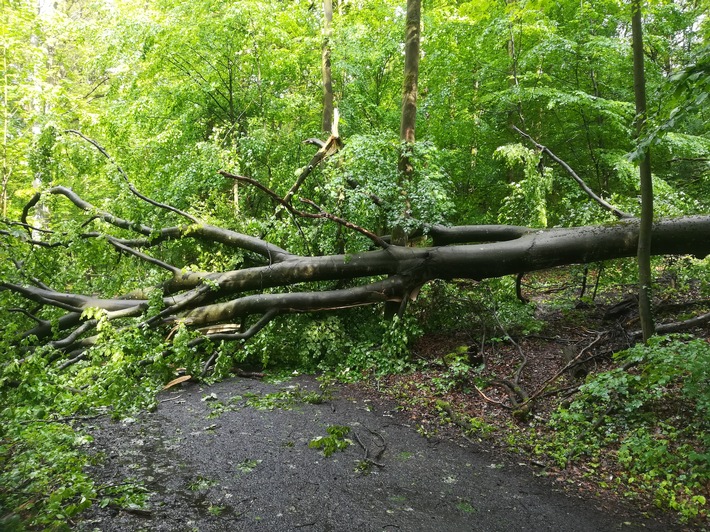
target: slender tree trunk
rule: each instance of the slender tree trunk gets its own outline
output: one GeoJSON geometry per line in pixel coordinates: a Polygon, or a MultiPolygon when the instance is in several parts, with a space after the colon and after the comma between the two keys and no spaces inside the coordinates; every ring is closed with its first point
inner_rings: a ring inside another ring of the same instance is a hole
{"type": "MultiPolygon", "coordinates": [[[[421,18],[421,0],[407,0],[405,51],[405,58],[403,92],[400,132],[400,140],[407,145],[412,145],[415,141],[416,118],[418,89],[418,79],[420,52],[421,18]]],[[[399,157],[400,187],[405,198],[405,210],[404,217],[408,217],[410,211],[407,189],[407,185],[414,171],[413,165],[409,155],[409,151],[405,145],[399,157]]],[[[392,237],[403,238],[397,234],[401,228],[394,228],[392,237]]],[[[404,242],[397,242],[393,240],[394,244],[402,245],[406,244],[406,234],[403,235],[404,242]]]]}
{"type": "Polygon", "coordinates": [[[4,80],[3,87],[3,156],[0,198],[1,206],[0,211],[3,218],[7,218],[7,191],[10,174],[10,170],[8,166],[8,155],[7,151],[8,133],[9,109],[8,93],[9,79],[7,65],[8,67],[7,54],[7,46],[3,46],[3,74],[4,80]]]}
{"type": "MultiPolygon", "coordinates": [[[[403,93],[400,133],[400,140],[410,144],[415,143],[415,135],[417,100],[417,92],[420,49],[420,40],[421,0],[407,0],[406,26],[405,59],[403,93]]],[[[408,158],[404,153],[400,159],[400,169],[407,178],[414,171],[408,158]]]]}
{"type": "MultiPolygon", "coordinates": [[[[509,18],[509,36],[506,47],[510,61],[508,84],[511,92],[519,86],[518,73],[517,57],[515,35],[515,16],[514,16],[517,0],[505,0],[509,10],[508,16],[509,18]]],[[[522,110],[519,102],[510,105],[507,115],[507,126],[508,131],[514,128],[519,119],[522,124],[521,127],[525,128],[525,124],[522,120],[522,110]]],[[[515,170],[512,166],[508,166],[507,171],[507,180],[509,184],[516,180],[516,175],[515,170]]]]}
{"type": "Polygon", "coordinates": [[[330,43],[332,19],[333,15],[332,0],[324,0],[323,4],[324,12],[323,38],[322,49],[322,65],[323,87],[323,113],[322,128],[324,132],[331,133],[332,129],[334,106],[334,101],[332,84],[330,43]]]}
{"type": "MultiPolygon", "coordinates": [[[[638,248],[639,284],[639,311],[644,343],[654,334],[654,326],[651,308],[652,286],[652,275],[650,263],[651,249],[651,235],[653,219],[653,195],[650,156],[650,149],[646,148],[641,156],[640,165],[640,184],[642,208],[641,213],[638,248]]],[[[643,45],[641,0],[632,0],[632,25],[634,88],[637,115],[636,120],[637,135],[641,140],[646,124],[646,101],[643,45]]]]}
{"type": "MultiPolygon", "coordinates": [[[[400,139],[404,145],[400,153],[398,166],[399,172],[399,187],[404,198],[405,202],[403,218],[410,217],[410,203],[407,189],[414,170],[412,162],[409,156],[409,148],[415,141],[416,116],[417,106],[421,24],[421,0],[407,0],[405,31],[405,57],[403,91],[400,132],[400,139]]],[[[397,224],[391,231],[391,244],[398,246],[406,246],[409,237],[403,225],[397,224]]],[[[390,319],[396,314],[402,315],[406,305],[406,298],[402,303],[391,301],[386,302],[384,310],[385,318],[390,319]]]]}

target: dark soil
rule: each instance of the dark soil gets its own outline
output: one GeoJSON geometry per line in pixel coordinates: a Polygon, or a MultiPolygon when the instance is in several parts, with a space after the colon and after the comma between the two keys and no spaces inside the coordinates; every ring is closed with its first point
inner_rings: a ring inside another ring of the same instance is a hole
{"type": "Polygon", "coordinates": [[[623,529],[670,530],[672,526],[601,498],[570,496],[551,480],[537,476],[534,468],[445,431],[429,438],[422,436],[396,404],[354,386],[336,385],[318,402],[319,383],[311,376],[298,376],[276,385],[238,377],[208,387],[185,383],[160,394],[158,410],[136,418],[115,422],[104,421],[86,429],[94,436],[93,451],[100,459],[90,472],[104,489],[139,482],[150,493],[145,508],[122,509],[112,503],[102,509],[95,505],[78,526],[79,530],[123,531],[130,530],[180,531],[269,530],[306,530],[513,531],[518,530],[595,531],[623,529]],[[328,457],[308,444],[334,425],[350,427],[347,448],[328,457]]]}

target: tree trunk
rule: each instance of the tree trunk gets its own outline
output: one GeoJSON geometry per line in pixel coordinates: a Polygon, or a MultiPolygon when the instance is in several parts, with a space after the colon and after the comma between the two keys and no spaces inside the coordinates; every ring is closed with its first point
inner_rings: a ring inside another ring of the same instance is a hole
{"type": "MultiPolygon", "coordinates": [[[[202,339],[233,340],[250,338],[279,314],[328,311],[363,305],[390,303],[403,308],[424,283],[433,280],[471,279],[475,280],[540,270],[563,265],[589,263],[636,255],[640,225],[638,219],[627,219],[611,225],[541,230],[514,226],[494,226],[430,227],[428,233],[433,242],[431,247],[408,247],[392,246],[375,237],[383,249],[350,255],[300,256],[260,239],[204,223],[195,223],[160,229],[119,218],[88,203],[71,190],[63,187],[54,187],[47,193],[65,197],[78,209],[105,223],[136,234],[139,238],[120,238],[87,231],[80,239],[104,238],[121,253],[170,272],[172,277],[161,286],[164,310],[138,323],[129,320],[125,327],[152,327],[182,323],[203,332],[202,339]],[[190,272],[145,254],[145,249],[158,249],[162,242],[185,238],[222,245],[230,249],[248,251],[262,258],[263,265],[222,272],[190,272]],[[348,288],[321,288],[303,283],[362,279],[348,288]]],[[[81,313],[88,308],[104,309],[108,320],[120,321],[142,315],[149,306],[150,286],[122,296],[108,298],[55,291],[40,284],[34,286],[3,280],[0,289],[10,290],[39,305],[64,309],[67,313],[54,323],[36,318],[37,325],[16,338],[18,343],[33,337],[69,354],[79,352],[94,344],[96,337],[86,335],[97,326],[97,320],[80,320],[81,313]],[[60,340],[48,341],[53,334],[65,334],[60,340]]],[[[710,252],[710,216],[688,216],[656,222],[653,227],[652,254],[692,254],[703,258],[710,252]]],[[[50,248],[56,244],[29,240],[29,244],[50,248]]],[[[23,219],[39,200],[40,194],[25,208],[23,219]]],[[[2,238],[18,238],[8,231],[0,231],[2,238]]]]}
{"type": "MultiPolygon", "coordinates": [[[[400,140],[411,145],[415,142],[415,134],[417,103],[417,93],[420,47],[420,34],[421,0],[407,0],[406,26],[405,57],[402,111],[401,115],[400,140]]],[[[411,174],[412,168],[408,158],[404,153],[400,159],[400,170],[406,175],[411,174]]]]}
{"type": "Polygon", "coordinates": [[[3,89],[3,151],[2,174],[0,186],[0,212],[3,218],[7,218],[7,193],[9,180],[11,171],[8,165],[8,125],[10,116],[8,95],[9,85],[8,63],[7,59],[8,51],[8,46],[3,46],[3,76],[4,80],[3,89]]]}
{"type": "MultiPolygon", "coordinates": [[[[650,155],[650,148],[645,148],[641,154],[640,167],[641,213],[637,254],[639,273],[639,311],[644,343],[654,334],[654,326],[651,308],[652,290],[652,275],[650,262],[653,215],[653,194],[650,155]]],[[[646,119],[646,100],[642,24],[641,0],[632,0],[632,32],[634,87],[636,110],[636,130],[640,142],[645,131],[646,119]]]]}
{"type": "MultiPolygon", "coordinates": [[[[418,79],[420,52],[421,16],[421,0],[407,0],[405,39],[405,57],[403,91],[400,131],[400,140],[407,145],[413,145],[415,141],[416,118],[418,90],[418,79]]],[[[398,166],[399,170],[399,185],[405,198],[405,208],[404,217],[408,217],[409,207],[407,185],[414,171],[413,165],[409,155],[409,150],[407,146],[403,146],[400,153],[398,166]]],[[[392,231],[394,245],[406,245],[407,236],[402,227],[395,227],[392,231]]]]}
{"type": "MultiPolygon", "coordinates": [[[[515,36],[515,12],[517,5],[517,0],[505,0],[508,7],[509,27],[509,35],[506,47],[510,62],[508,76],[508,85],[512,96],[513,90],[517,88],[519,84],[518,79],[518,73],[517,56],[515,36]]],[[[523,128],[526,128],[522,117],[522,110],[518,99],[518,103],[511,103],[507,115],[507,122],[508,130],[515,128],[515,123],[521,123],[523,128]]],[[[517,180],[515,168],[511,165],[507,165],[507,179],[508,183],[512,183],[517,180]]],[[[515,97],[519,99],[519,94],[515,97]]]]}
{"type": "MultiPolygon", "coordinates": [[[[407,5],[405,29],[405,57],[403,91],[400,132],[400,139],[403,144],[398,160],[399,180],[398,184],[405,201],[403,218],[408,218],[410,211],[410,203],[407,189],[414,170],[409,153],[411,145],[415,143],[415,137],[417,102],[421,23],[421,0],[407,0],[407,5]]],[[[391,243],[398,246],[407,246],[408,234],[401,225],[397,225],[391,229],[391,243]]],[[[396,302],[391,301],[385,304],[385,318],[390,319],[397,313],[401,314],[404,310],[404,306],[396,302]]]]}
{"type": "Polygon", "coordinates": [[[330,44],[332,19],[333,15],[332,0],[324,0],[323,4],[324,14],[323,32],[322,55],[323,96],[323,114],[322,127],[323,131],[330,134],[332,130],[334,106],[334,101],[332,84],[331,63],[331,53],[330,44]]]}

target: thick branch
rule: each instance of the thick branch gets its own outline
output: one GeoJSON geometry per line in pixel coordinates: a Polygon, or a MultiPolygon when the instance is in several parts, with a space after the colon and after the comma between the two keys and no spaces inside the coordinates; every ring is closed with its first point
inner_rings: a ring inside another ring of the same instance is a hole
{"type": "MultiPolygon", "coordinates": [[[[152,245],[168,240],[189,237],[221,243],[225,245],[253,252],[268,258],[270,262],[279,262],[292,256],[289,252],[265,241],[260,239],[208,224],[203,223],[181,226],[175,226],[157,230],[151,227],[118,217],[97,208],[66,187],[59,186],[49,189],[48,193],[65,196],[77,207],[82,210],[91,213],[103,221],[116,227],[144,235],[149,240],[116,240],[122,244],[131,247],[146,244],[152,245]]],[[[41,196],[37,193],[27,205],[35,205],[41,196]]],[[[87,236],[97,236],[90,232],[87,236]]]]}
{"type": "MultiPolygon", "coordinates": [[[[683,321],[657,325],[654,331],[658,334],[667,334],[684,331],[710,323],[710,313],[705,313],[683,321]]],[[[640,338],[643,336],[643,332],[639,330],[632,333],[631,336],[634,338],[640,338]]]]}
{"type": "Polygon", "coordinates": [[[485,225],[465,226],[447,227],[440,225],[435,225],[428,228],[428,234],[432,237],[434,246],[443,246],[453,244],[480,242],[496,242],[514,240],[537,230],[520,226],[498,225],[485,225]]]}
{"type": "Polygon", "coordinates": [[[93,319],[85,321],[82,325],[78,327],[70,334],[61,340],[50,342],[49,345],[57,349],[60,349],[71,346],[81,335],[90,330],[96,327],[98,320],[93,319]]]}
{"type": "Polygon", "coordinates": [[[412,283],[399,276],[395,276],[382,281],[359,287],[321,292],[296,292],[247,296],[223,303],[218,303],[195,309],[174,317],[169,321],[185,323],[191,325],[203,325],[225,321],[231,321],[239,317],[257,314],[266,315],[270,312],[287,313],[297,313],[333,310],[389,301],[400,301],[408,285],[412,283]]]}
{"type": "Polygon", "coordinates": [[[112,299],[105,299],[82,295],[58,292],[35,287],[24,286],[11,283],[1,282],[0,286],[22,295],[28,299],[36,301],[40,303],[66,309],[75,312],[80,312],[88,308],[101,308],[107,310],[122,310],[133,307],[144,302],[138,302],[134,300],[112,299]]]}
{"type": "MultiPolygon", "coordinates": [[[[212,274],[185,273],[184,278],[175,280],[186,291],[162,298],[166,309],[151,320],[151,324],[180,321],[199,327],[222,323],[234,323],[235,318],[258,316],[267,321],[274,317],[270,313],[312,312],[402,300],[410,291],[428,280],[462,278],[483,279],[577,263],[588,263],[617,258],[635,256],[639,222],[633,218],[612,225],[540,230],[513,228],[509,233],[494,225],[477,232],[472,227],[459,232],[453,227],[454,241],[460,242],[467,234],[472,240],[507,237],[515,239],[487,243],[419,248],[392,246],[386,249],[355,254],[314,257],[289,256],[287,260],[265,266],[212,274]],[[375,279],[371,284],[340,290],[306,291],[298,284],[356,278],[375,279]],[[248,291],[259,291],[279,287],[291,287],[300,291],[246,295],[240,298],[238,294],[248,291]],[[391,276],[384,280],[376,280],[381,276],[391,276]]],[[[4,282],[1,286],[34,301],[67,309],[71,312],[60,319],[58,325],[60,332],[80,325],[79,314],[84,308],[97,307],[109,311],[108,319],[138,315],[147,305],[146,299],[124,298],[104,299],[12,284],[4,282]]],[[[691,216],[657,222],[654,226],[652,253],[657,254],[691,254],[702,257],[710,253],[710,216],[691,216]]],[[[48,323],[40,323],[22,336],[33,334],[45,339],[52,332],[48,323]]],[[[82,339],[70,346],[90,345],[92,339],[82,339]]],[[[230,334],[230,339],[240,339],[245,333],[230,334]]]]}

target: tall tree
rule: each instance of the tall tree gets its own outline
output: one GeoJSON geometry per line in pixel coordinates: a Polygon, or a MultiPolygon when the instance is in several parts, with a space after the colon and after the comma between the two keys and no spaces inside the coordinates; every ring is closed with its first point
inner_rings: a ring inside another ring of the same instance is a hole
{"type": "Polygon", "coordinates": [[[2,49],[0,60],[0,82],[3,86],[0,90],[2,130],[2,146],[0,150],[0,214],[5,218],[12,210],[12,198],[17,195],[18,190],[28,189],[31,181],[27,166],[23,163],[24,155],[32,144],[32,102],[40,100],[41,95],[38,81],[42,76],[42,55],[37,43],[39,29],[37,23],[36,6],[30,2],[11,2],[3,1],[0,5],[0,40],[2,49]]]}
{"type": "MultiPolygon", "coordinates": [[[[418,82],[420,55],[421,18],[421,0],[407,0],[405,31],[405,56],[403,90],[400,130],[400,140],[404,145],[399,158],[400,186],[403,196],[407,196],[407,186],[413,174],[414,170],[410,155],[410,149],[415,141],[415,135],[418,91],[418,82]]],[[[407,237],[406,233],[402,227],[398,226],[393,229],[393,243],[400,245],[406,245],[407,237]]],[[[402,216],[406,218],[410,209],[408,197],[405,202],[405,211],[402,216]]]]}
{"type": "Polygon", "coordinates": [[[322,128],[324,132],[331,133],[333,120],[334,106],[331,66],[331,50],[330,45],[332,20],[333,14],[332,0],[323,0],[324,15],[323,32],[322,55],[323,96],[323,113],[322,128]]]}
{"type": "MultiPolygon", "coordinates": [[[[400,140],[408,144],[413,144],[415,140],[415,134],[420,53],[421,15],[421,0],[407,0],[405,51],[404,80],[400,132],[400,140]]],[[[404,152],[400,160],[400,169],[406,177],[410,176],[413,170],[409,159],[404,152]]]]}
{"type": "MultiPolygon", "coordinates": [[[[401,149],[399,157],[399,187],[405,199],[405,206],[401,218],[406,219],[409,215],[411,208],[407,188],[413,174],[414,170],[410,155],[411,148],[415,141],[415,137],[420,53],[421,11],[421,0],[407,0],[407,4],[405,28],[405,56],[402,107],[400,127],[400,141],[404,144],[401,149]]],[[[398,224],[392,228],[391,241],[394,245],[406,246],[408,238],[407,232],[402,224],[398,224]]],[[[385,318],[392,318],[396,312],[403,313],[406,297],[401,305],[397,302],[389,301],[385,304],[385,318]]]]}
{"type": "MultiPolygon", "coordinates": [[[[641,214],[637,255],[639,272],[639,310],[644,342],[654,333],[654,326],[651,308],[652,286],[652,276],[650,260],[651,254],[651,243],[653,216],[653,193],[650,154],[650,148],[646,147],[641,151],[639,168],[641,197],[641,214]]],[[[634,89],[636,109],[636,129],[639,140],[644,135],[647,114],[642,23],[642,15],[641,0],[632,0],[632,36],[634,89]]]]}
{"type": "MultiPolygon", "coordinates": [[[[3,217],[7,217],[7,188],[11,172],[8,163],[9,162],[7,145],[9,137],[8,134],[8,125],[10,116],[9,105],[9,86],[8,63],[8,49],[7,45],[3,45],[2,50],[3,72],[3,103],[2,108],[3,124],[2,161],[2,165],[0,179],[0,212],[3,217]]],[[[3,38],[6,30],[5,22],[3,19],[3,38]]]]}

